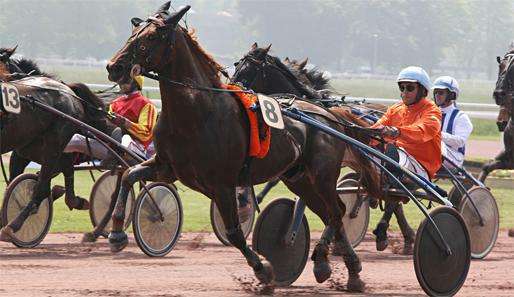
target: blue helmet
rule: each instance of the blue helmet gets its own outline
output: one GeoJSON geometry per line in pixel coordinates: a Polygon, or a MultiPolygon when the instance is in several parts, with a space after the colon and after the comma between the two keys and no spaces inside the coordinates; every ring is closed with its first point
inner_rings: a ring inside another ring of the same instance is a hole
{"type": "Polygon", "coordinates": [[[460,92],[459,84],[455,78],[448,76],[442,76],[437,78],[434,82],[432,89],[447,89],[455,94],[455,98],[456,100],[460,92]]]}
{"type": "Polygon", "coordinates": [[[431,88],[431,82],[429,76],[426,72],[425,70],[420,67],[414,66],[410,66],[408,67],[403,69],[399,74],[397,78],[397,82],[417,82],[423,86],[428,92],[431,88]]]}

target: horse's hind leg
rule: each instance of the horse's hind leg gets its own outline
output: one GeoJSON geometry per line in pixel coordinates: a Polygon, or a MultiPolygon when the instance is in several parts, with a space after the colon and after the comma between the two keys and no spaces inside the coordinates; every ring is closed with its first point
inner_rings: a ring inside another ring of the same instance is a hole
{"type": "Polygon", "coordinates": [[[36,213],[42,201],[50,195],[50,182],[57,167],[55,162],[61,154],[57,148],[55,153],[45,156],[45,160],[42,165],[41,170],[38,176],[38,180],[36,184],[30,201],[21,211],[14,220],[0,230],[0,241],[10,241],[14,233],[21,229],[25,221],[31,214],[36,213]]]}
{"type": "Polygon", "coordinates": [[[236,201],[235,188],[225,187],[216,189],[215,193],[211,197],[215,202],[225,225],[228,239],[231,244],[238,249],[239,249],[246,259],[248,264],[253,269],[256,276],[259,281],[264,284],[270,284],[274,280],[274,276],[272,266],[268,261],[263,259],[256,253],[248,247],[246,240],[242,231],[237,212],[237,205],[236,201]]]}
{"type": "Polygon", "coordinates": [[[292,183],[286,180],[283,181],[288,187],[292,191],[303,199],[308,207],[320,217],[325,224],[325,228],[320,239],[315,247],[311,258],[314,262],[314,273],[317,281],[321,283],[330,277],[331,271],[328,259],[329,245],[333,237],[338,249],[342,252],[344,261],[349,273],[347,288],[349,291],[360,292],[364,291],[365,284],[360,278],[359,274],[362,269],[360,261],[349,241],[342,223],[342,219],[345,210],[341,210],[338,203],[338,197],[335,186],[337,175],[324,174],[320,172],[312,175],[317,177],[315,183],[311,183],[308,177],[304,177],[296,182],[292,183]]]}
{"type": "Polygon", "coordinates": [[[400,254],[409,255],[413,254],[413,247],[415,239],[415,233],[408,223],[404,213],[402,203],[398,203],[398,206],[394,210],[395,215],[401,231],[404,238],[404,246],[400,254]]]}
{"type": "MultiPolygon", "coordinates": [[[[61,170],[64,176],[65,182],[65,202],[69,209],[85,210],[89,209],[89,202],[85,199],[75,195],[74,188],[74,177],[73,154],[63,154],[60,160],[61,170]]],[[[52,189],[53,193],[55,189],[52,189]]]]}
{"type": "Polygon", "coordinates": [[[398,204],[398,202],[388,201],[385,203],[385,207],[383,215],[381,219],[377,225],[373,233],[376,237],[376,248],[378,251],[382,251],[386,249],[388,245],[387,229],[389,228],[389,225],[392,215],[398,204]]]}

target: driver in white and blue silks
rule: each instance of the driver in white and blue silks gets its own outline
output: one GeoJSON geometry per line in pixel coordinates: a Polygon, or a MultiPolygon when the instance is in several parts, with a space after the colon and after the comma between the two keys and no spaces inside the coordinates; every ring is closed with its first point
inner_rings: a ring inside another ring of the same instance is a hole
{"type": "MultiPolygon", "coordinates": [[[[442,115],[442,128],[441,126],[442,142],[441,149],[442,155],[449,159],[458,166],[461,167],[464,161],[466,142],[473,129],[473,126],[467,114],[458,109],[455,102],[459,96],[460,90],[458,82],[455,78],[448,76],[441,76],[434,81],[432,89],[435,103],[441,109],[442,115]]],[[[451,169],[453,166],[445,162],[451,169]]]]}

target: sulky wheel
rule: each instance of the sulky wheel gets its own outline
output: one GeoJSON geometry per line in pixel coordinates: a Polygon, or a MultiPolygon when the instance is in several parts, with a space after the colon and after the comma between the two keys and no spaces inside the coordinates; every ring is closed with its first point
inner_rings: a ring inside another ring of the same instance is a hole
{"type": "MultiPolygon", "coordinates": [[[[111,202],[112,196],[116,189],[116,184],[118,176],[116,172],[109,170],[102,174],[94,184],[91,192],[89,201],[90,205],[89,214],[93,227],[96,227],[104,217],[108,210],[111,202]]],[[[133,189],[131,189],[126,205],[124,229],[128,228],[132,219],[132,213],[135,197],[133,189]]],[[[112,219],[110,219],[101,235],[107,237],[108,233],[112,228],[112,219]]]]}
{"type": "Polygon", "coordinates": [[[308,223],[304,214],[299,230],[292,246],[286,245],[285,241],[285,237],[289,227],[292,222],[295,203],[293,200],[285,198],[279,198],[272,201],[261,213],[257,219],[253,233],[252,240],[252,245],[253,249],[268,260],[271,264],[273,268],[275,276],[275,284],[278,286],[287,286],[294,282],[301,274],[306,264],[308,258],[310,243],[310,233],[308,223]]]}
{"type": "MultiPolygon", "coordinates": [[[[358,246],[364,238],[368,227],[370,217],[369,200],[364,198],[359,198],[357,193],[351,193],[347,194],[338,194],[340,200],[346,207],[346,211],[342,221],[349,241],[353,247],[358,246]],[[365,199],[361,203],[360,207],[357,211],[353,212],[355,204],[359,202],[358,199],[365,199]]],[[[338,188],[351,187],[358,187],[358,182],[353,179],[346,179],[339,182],[337,186],[338,188]]]]}
{"type": "MultiPolygon", "coordinates": [[[[20,229],[14,235],[11,242],[18,247],[29,248],[37,246],[45,237],[51,225],[53,210],[53,206],[47,197],[41,203],[36,212],[29,215],[20,229]]],[[[37,174],[25,173],[20,175],[11,182],[7,188],[4,197],[2,208],[2,224],[5,226],[16,217],[32,198],[33,191],[38,179],[37,174]]]]}
{"type": "Polygon", "coordinates": [[[466,224],[469,231],[471,243],[471,257],[477,259],[483,259],[493,248],[497,238],[499,230],[499,211],[495,199],[489,190],[486,188],[475,186],[468,191],[469,197],[474,203],[480,215],[480,217],[478,216],[476,211],[469,199],[464,198],[461,203],[460,212],[466,224]],[[482,223],[481,225],[480,218],[482,218],[482,223]]]}
{"type": "Polygon", "coordinates": [[[471,260],[470,256],[471,246],[469,234],[465,222],[459,213],[455,209],[448,207],[442,206],[433,210],[430,214],[442,235],[450,247],[451,251],[450,255],[447,254],[439,237],[427,217],[422,221],[417,231],[414,249],[414,266],[417,278],[421,286],[426,293],[431,296],[452,296],[457,293],[464,283],[467,276],[471,260]]]}
{"type": "MultiPolygon", "coordinates": [[[[229,246],[231,245],[227,238],[226,231],[224,224],[218,209],[214,201],[211,201],[210,212],[211,225],[216,236],[224,245],[229,246]]],[[[255,208],[253,200],[251,197],[247,197],[248,201],[252,207],[253,211],[251,215],[243,221],[241,217],[239,217],[240,225],[246,240],[252,230],[253,225],[255,218],[255,208]]],[[[243,194],[245,188],[241,188],[237,187],[236,190],[237,195],[243,194]]],[[[236,200],[239,206],[239,199],[236,200]]]]}
{"type": "Polygon", "coordinates": [[[150,194],[143,188],[139,194],[135,205],[132,225],[135,238],[138,245],[145,254],[154,257],[162,257],[169,253],[174,247],[180,236],[183,219],[183,208],[178,194],[173,185],[169,185],[165,183],[156,182],[148,184],[146,187],[150,194]]]}

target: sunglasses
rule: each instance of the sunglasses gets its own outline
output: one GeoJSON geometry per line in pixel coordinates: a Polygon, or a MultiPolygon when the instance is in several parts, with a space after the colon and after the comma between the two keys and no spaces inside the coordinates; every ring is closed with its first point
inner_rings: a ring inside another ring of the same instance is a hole
{"type": "Polygon", "coordinates": [[[446,94],[446,90],[438,89],[436,89],[433,91],[434,95],[437,95],[442,96],[446,94]]]}
{"type": "Polygon", "coordinates": [[[400,92],[414,92],[412,91],[416,90],[416,85],[414,84],[407,84],[405,85],[399,85],[399,88],[400,92]]]}

